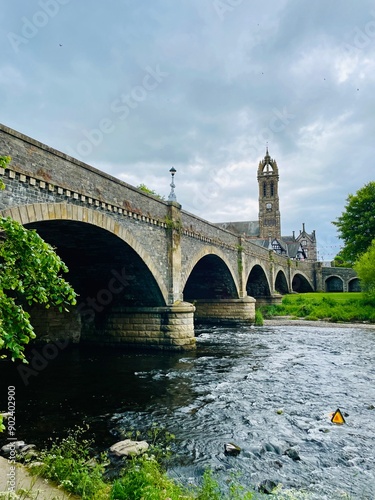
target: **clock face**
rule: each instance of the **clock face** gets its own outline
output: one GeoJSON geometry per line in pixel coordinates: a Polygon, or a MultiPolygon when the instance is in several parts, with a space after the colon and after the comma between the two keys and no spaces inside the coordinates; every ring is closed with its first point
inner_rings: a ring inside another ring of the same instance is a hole
{"type": "Polygon", "coordinates": [[[272,208],[272,204],[271,203],[267,203],[266,205],[266,209],[269,210],[272,208]]]}

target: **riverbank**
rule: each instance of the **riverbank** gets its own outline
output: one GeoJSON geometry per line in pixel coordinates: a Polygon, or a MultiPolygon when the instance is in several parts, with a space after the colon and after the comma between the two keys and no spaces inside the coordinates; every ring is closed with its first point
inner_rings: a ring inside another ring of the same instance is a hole
{"type": "Polygon", "coordinates": [[[17,463],[15,466],[15,485],[13,489],[9,489],[8,485],[9,475],[11,471],[11,466],[8,460],[0,456],[0,499],[14,499],[21,498],[27,500],[27,499],[50,500],[73,500],[79,498],[65,492],[53,485],[47,480],[36,476],[32,476],[28,470],[24,465],[17,463]],[[19,496],[16,496],[18,491],[19,496]]]}
{"type": "Polygon", "coordinates": [[[317,322],[323,326],[323,322],[328,322],[331,327],[334,324],[353,324],[357,325],[375,324],[375,301],[361,293],[335,293],[313,292],[315,293],[293,294],[285,295],[280,305],[265,306],[260,308],[262,313],[263,317],[268,319],[289,317],[290,319],[295,318],[317,322]]]}
{"type": "Polygon", "coordinates": [[[275,316],[271,318],[264,319],[264,326],[295,326],[318,327],[341,328],[358,328],[358,327],[366,329],[375,330],[375,324],[366,322],[352,322],[348,323],[340,322],[333,322],[322,320],[308,320],[299,318],[295,319],[291,316],[275,316]]]}

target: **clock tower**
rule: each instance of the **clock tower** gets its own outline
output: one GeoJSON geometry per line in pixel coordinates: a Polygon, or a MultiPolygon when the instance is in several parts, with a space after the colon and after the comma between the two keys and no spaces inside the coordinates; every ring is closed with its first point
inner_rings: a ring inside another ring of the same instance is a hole
{"type": "Polygon", "coordinates": [[[266,154],[263,160],[260,161],[257,176],[259,188],[259,222],[260,238],[264,239],[273,238],[281,239],[281,233],[279,203],[278,186],[279,176],[277,162],[270,157],[267,146],[266,154]]]}

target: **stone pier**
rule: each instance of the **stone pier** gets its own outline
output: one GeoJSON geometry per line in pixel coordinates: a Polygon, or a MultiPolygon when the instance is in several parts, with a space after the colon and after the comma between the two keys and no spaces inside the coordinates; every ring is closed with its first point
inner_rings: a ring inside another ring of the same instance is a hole
{"type": "Polygon", "coordinates": [[[256,302],[256,307],[258,308],[262,306],[281,305],[283,296],[280,294],[272,294],[274,295],[267,296],[263,296],[257,297],[256,302]]]}
{"type": "Polygon", "coordinates": [[[85,342],[106,345],[123,345],[144,348],[157,348],[167,350],[187,350],[195,348],[194,321],[194,314],[195,308],[192,304],[184,302],[177,302],[171,306],[163,307],[125,307],[114,310],[105,318],[104,324],[100,327],[88,324],[83,326],[81,340],[85,342]]]}
{"type": "Polygon", "coordinates": [[[196,308],[195,317],[196,321],[207,323],[221,323],[221,324],[238,322],[241,323],[254,323],[255,319],[255,306],[256,300],[251,297],[247,296],[239,299],[224,299],[198,300],[194,302],[196,308]]]}

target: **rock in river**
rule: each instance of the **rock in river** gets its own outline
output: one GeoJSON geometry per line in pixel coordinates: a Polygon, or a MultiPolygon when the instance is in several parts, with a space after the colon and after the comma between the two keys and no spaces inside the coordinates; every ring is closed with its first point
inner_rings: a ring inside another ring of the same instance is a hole
{"type": "Polygon", "coordinates": [[[116,443],[110,447],[110,452],[119,457],[124,457],[135,456],[140,455],[146,452],[150,445],[145,441],[133,441],[129,439],[124,440],[116,443]]]}
{"type": "Polygon", "coordinates": [[[224,451],[225,455],[237,456],[240,453],[241,449],[240,447],[232,443],[226,443],[224,446],[224,451]]]}

